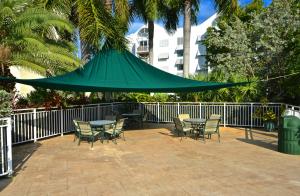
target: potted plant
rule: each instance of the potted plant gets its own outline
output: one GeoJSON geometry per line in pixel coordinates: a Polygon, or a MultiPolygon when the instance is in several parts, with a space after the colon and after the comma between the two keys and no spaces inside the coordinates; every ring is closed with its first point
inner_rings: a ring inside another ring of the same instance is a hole
{"type": "Polygon", "coordinates": [[[274,130],[275,129],[276,115],[272,110],[268,110],[263,114],[262,118],[264,123],[264,126],[265,130],[269,131],[270,132],[274,130]]]}

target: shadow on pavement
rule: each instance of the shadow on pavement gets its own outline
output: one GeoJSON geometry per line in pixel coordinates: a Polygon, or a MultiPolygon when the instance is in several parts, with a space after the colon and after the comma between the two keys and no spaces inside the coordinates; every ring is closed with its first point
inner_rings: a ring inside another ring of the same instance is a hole
{"type": "Polygon", "coordinates": [[[21,172],[25,170],[26,170],[26,166],[24,166],[24,165],[34,153],[41,145],[40,143],[29,143],[27,144],[22,144],[13,146],[12,152],[13,162],[13,175],[8,177],[9,176],[4,176],[0,178],[0,192],[13,181],[15,176],[16,176],[21,172]]]}

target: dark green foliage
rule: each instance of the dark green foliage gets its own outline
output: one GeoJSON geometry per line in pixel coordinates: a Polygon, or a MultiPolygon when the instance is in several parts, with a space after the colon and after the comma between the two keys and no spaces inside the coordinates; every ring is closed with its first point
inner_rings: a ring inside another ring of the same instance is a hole
{"type": "Polygon", "coordinates": [[[67,40],[63,38],[66,34],[72,34],[74,29],[73,25],[66,19],[53,11],[47,11],[39,1],[29,0],[4,0],[0,2],[0,53],[3,54],[6,50],[7,54],[5,59],[1,58],[2,62],[0,62],[6,66],[15,66],[24,68],[42,75],[54,75],[63,73],[72,70],[78,66],[80,62],[74,55],[75,47],[72,40],[67,40]]]}
{"type": "Polygon", "coordinates": [[[266,95],[270,101],[297,103],[299,104],[299,88],[300,84],[299,75],[294,75],[290,77],[276,77],[290,74],[300,72],[299,65],[299,34],[300,24],[299,3],[294,0],[274,0],[270,6],[266,8],[262,8],[262,2],[258,0],[253,2],[245,8],[240,8],[240,13],[233,17],[222,16],[218,22],[218,28],[211,28],[208,32],[205,42],[208,52],[207,60],[214,72],[220,72],[225,74],[226,82],[234,75],[238,75],[250,81],[263,80],[268,79],[267,82],[260,82],[258,86],[258,95],[257,99],[266,95]],[[277,79],[268,80],[273,77],[277,79]]]}
{"type": "Polygon", "coordinates": [[[9,93],[3,90],[0,90],[0,118],[4,117],[8,117],[12,111],[12,101],[13,97],[12,94],[9,93]]]}
{"type": "MultiPolygon", "coordinates": [[[[220,89],[194,93],[179,93],[180,101],[211,102],[221,102],[225,101],[230,102],[242,102],[257,101],[259,92],[257,88],[259,83],[251,83],[244,86],[220,89]]],[[[207,75],[200,74],[193,76],[192,79],[203,81],[220,82],[243,82],[247,81],[247,78],[240,75],[232,75],[227,78],[223,72],[214,71],[207,75]]]]}
{"type": "Polygon", "coordinates": [[[163,93],[156,93],[153,95],[148,94],[150,93],[122,93],[118,95],[117,100],[117,101],[134,102],[163,102],[172,101],[173,99],[172,95],[170,95],[163,93]]]}

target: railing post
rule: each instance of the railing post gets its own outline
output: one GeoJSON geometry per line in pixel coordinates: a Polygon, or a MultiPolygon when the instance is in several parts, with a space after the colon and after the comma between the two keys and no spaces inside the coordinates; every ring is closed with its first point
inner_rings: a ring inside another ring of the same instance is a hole
{"type": "Polygon", "coordinates": [[[198,118],[202,118],[202,114],[201,107],[202,105],[200,101],[199,108],[199,113],[200,117],[198,118]]]}
{"type": "Polygon", "coordinates": [[[36,107],[33,111],[33,122],[34,126],[33,129],[34,127],[33,133],[34,131],[33,135],[34,133],[34,142],[38,141],[37,140],[37,118],[36,107]]]}
{"type": "Polygon", "coordinates": [[[100,104],[97,104],[97,119],[100,119],[100,104]]]}
{"type": "Polygon", "coordinates": [[[64,128],[64,123],[63,118],[64,120],[63,115],[63,110],[61,107],[61,136],[63,136],[64,130],[63,132],[64,128]]]}
{"type": "Polygon", "coordinates": [[[251,114],[250,119],[251,117],[250,122],[250,127],[252,130],[253,126],[253,103],[251,103],[251,114]]]}
{"type": "Polygon", "coordinates": [[[84,106],[82,104],[81,109],[81,120],[84,121],[84,106]]]}
{"type": "Polygon", "coordinates": [[[180,103],[178,101],[177,106],[177,113],[179,116],[180,112],[180,103]]]}
{"type": "Polygon", "coordinates": [[[7,155],[8,171],[8,175],[12,175],[13,170],[12,161],[12,137],[11,139],[12,133],[12,125],[11,118],[8,118],[7,121],[7,126],[8,124],[7,129],[7,155]]]}
{"type": "Polygon", "coordinates": [[[159,123],[160,119],[160,111],[159,102],[157,102],[157,123],[159,123]]]}
{"type": "Polygon", "coordinates": [[[140,102],[138,104],[138,108],[142,115],[144,114],[142,110],[142,106],[140,102]]]}
{"type": "Polygon", "coordinates": [[[223,126],[226,127],[226,103],[224,102],[223,114],[224,118],[224,122],[223,126]]]}
{"type": "Polygon", "coordinates": [[[115,104],[111,103],[111,108],[113,114],[114,109],[114,105],[115,104]]]}

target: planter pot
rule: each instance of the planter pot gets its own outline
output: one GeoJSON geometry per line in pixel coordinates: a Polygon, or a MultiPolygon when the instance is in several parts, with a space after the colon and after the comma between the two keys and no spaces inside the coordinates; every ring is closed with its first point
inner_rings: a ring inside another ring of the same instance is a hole
{"type": "Polygon", "coordinates": [[[272,121],[268,121],[264,122],[264,127],[266,131],[271,132],[275,129],[275,123],[272,121]]]}

